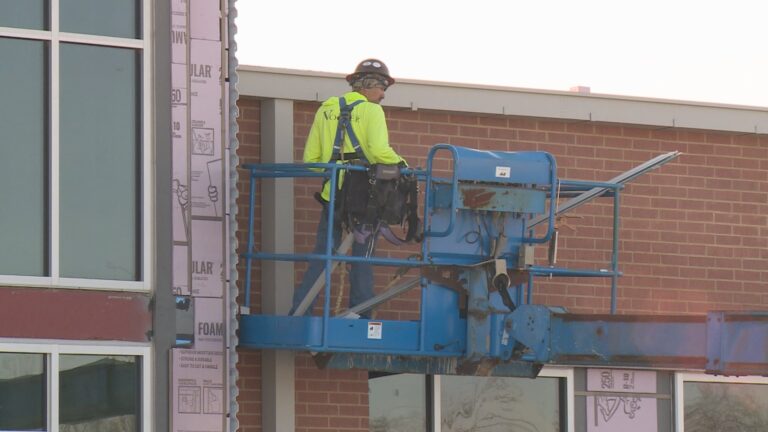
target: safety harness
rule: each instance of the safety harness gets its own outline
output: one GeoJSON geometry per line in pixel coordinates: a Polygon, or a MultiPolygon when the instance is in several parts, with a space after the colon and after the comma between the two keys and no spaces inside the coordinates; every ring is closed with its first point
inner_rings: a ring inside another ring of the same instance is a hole
{"type": "Polygon", "coordinates": [[[344,97],[339,97],[340,114],[330,162],[347,161],[368,167],[367,171],[347,170],[344,175],[344,180],[337,200],[335,213],[342,225],[355,235],[355,240],[364,244],[368,236],[381,234],[390,242],[397,245],[412,241],[421,241],[421,225],[417,211],[418,185],[414,175],[401,175],[401,165],[370,164],[361,147],[359,140],[352,127],[351,119],[352,109],[363,101],[358,100],[348,104],[344,97]],[[403,225],[406,221],[408,225],[406,237],[402,240],[392,232],[388,225],[403,225]],[[343,153],[345,133],[350,139],[354,153],[343,153]]]}
{"type": "Polygon", "coordinates": [[[348,160],[357,158],[367,165],[368,161],[360,145],[360,143],[352,127],[351,120],[351,115],[353,108],[363,102],[363,100],[358,100],[347,105],[345,98],[339,97],[340,114],[338,120],[338,125],[334,141],[333,149],[331,158],[331,162],[335,162],[341,160],[348,160]],[[342,150],[344,143],[344,136],[345,132],[349,137],[355,153],[343,153],[342,150]]]}

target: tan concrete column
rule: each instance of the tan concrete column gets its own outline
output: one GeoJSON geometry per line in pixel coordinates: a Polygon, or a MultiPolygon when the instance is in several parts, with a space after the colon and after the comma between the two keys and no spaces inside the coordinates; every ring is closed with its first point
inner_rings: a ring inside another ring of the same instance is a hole
{"type": "MultiPolygon", "coordinates": [[[[290,351],[262,350],[262,426],[264,432],[290,432],[295,430],[295,380],[294,353],[290,351]]],[[[262,243],[264,250],[279,253],[291,253],[294,249],[294,181],[290,178],[261,180],[262,204],[261,208],[262,228],[262,243]]],[[[269,99],[261,102],[261,162],[266,163],[280,163],[293,162],[293,100],[269,99]]],[[[267,314],[287,314],[291,306],[294,283],[293,262],[262,261],[262,313],[267,314]]]]}

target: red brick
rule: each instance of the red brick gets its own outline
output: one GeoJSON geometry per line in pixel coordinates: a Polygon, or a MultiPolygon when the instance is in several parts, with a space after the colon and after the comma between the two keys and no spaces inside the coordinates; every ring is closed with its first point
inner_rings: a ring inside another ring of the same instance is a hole
{"type": "Polygon", "coordinates": [[[596,123],[594,127],[594,133],[597,134],[607,136],[622,136],[622,127],[610,124],[606,124],[596,123]]]}
{"type": "Polygon", "coordinates": [[[396,130],[403,132],[424,133],[429,132],[429,123],[406,121],[400,121],[396,129],[389,125],[389,131],[396,130]]]}
{"type": "Polygon", "coordinates": [[[483,138],[489,137],[488,128],[484,127],[480,127],[460,126],[459,129],[459,135],[462,136],[474,137],[483,138]]]}
{"type": "Polygon", "coordinates": [[[300,416],[297,416],[296,423],[296,427],[311,428],[327,428],[329,425],[328,417],[322,416],[311,416],[304,415],[300,416]]]}
{"type": "Polygon", "coordinates": [[[457,114],[449,114],[450,123],[468,125],[478,125],[479,121],[477,116],[457,114]]]}
{"type": "Polygon", "coordinates": [[[488,137],[491,138],[512,140],[516,140],[518,137],[518,131],[512,129],[508,129],[492,128],[488,130],[488,137]]]}
{"type": "Polygon", "coordinates": [[[623,127],[622,135],[626,137],[647,138],[651,137],[651,129],[647,128],[631,127],[623,127]]]}
{"type": "Polygon", "coordinates": [[[457,135],[459,130],[458,126],[450,124],[429,124],[429,134],[451,135],[457,135]]]}
{"type": "MultiPolygon", "coordinates": [[[[603,147],[604,143],[604,137],[600,136],[588,135],[575,135],[575,144],[585,146],[589,146],[597,148],[603,147]]],[[[599,151],[604,158],[608,152],[608,150],[600,149],[599,151]]]]}
{"type": "MultiPolygon", "coordinates": [[[[575,144],[575,135],[562,133],[549,132],[547,135],[547,141],[553,143],[557,143],[566,144],[570,145],[575,144]]],[[[594,153],[594,149],[591,149],[593,155],[594,153]]]]}
{"type": "Polygon", "coordinates": [[[543,120],[538,122],[538,129],[540,130],[547,131],[562,132],[566,130],[565,124],[564,122],[550,121],[543,120]]]}
{"type": "Polygon", "coordinates": [[[350,429],[361,428],[361,432],[363,430],[367,431],[368,428],[362,429],[361,422],[361,418],[339,417],[334,417],[329,420],[329,427],[336,428],[335,430],[345,429],[350,429]]]}
{"type": "Polygon", "coordinates": [[[425,122],[430,123],[446,123],[450,121],[450,117],[449,113],[442,112],[438,112],[426,110],[417,110],[418,119],[425,122]]]}
{"type": "Polygon", "coordinates": [[[500,116],[498,117],[479,117],[479,124],[485,126],[490,126],[494,128],[509,128],[509,123],[507,117],[500,116]]]}
{"type": "Polygon", "coordinates": [[[547,134],[543,132],[523,130],[517,130],[518,140],[525,141],[545,141],[547,134]]]}
{"type": "Polygon", "coordinates": [[[508,123],[509,127],[513,128],[522,129],[528,129],[533,130],[537,129],[537,120],[532,119],[524,117],[508,117],[508,123]]]}
{"type": "Polygon", "coordinates": [[[330,404],[320,404],[315,403],[311,404],[308,404],[307,414],[313,416],[326,416],[330,417],[339,415],[339,406],[330,404]]]}

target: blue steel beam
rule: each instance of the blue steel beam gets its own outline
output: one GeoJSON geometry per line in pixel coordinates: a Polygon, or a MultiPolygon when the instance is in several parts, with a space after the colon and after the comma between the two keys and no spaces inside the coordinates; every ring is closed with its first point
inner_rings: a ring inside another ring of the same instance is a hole
{"type": "Polygon", "coordinates": [[[365,369],[370,371],[443,375],[507,376],[533,378],[537,376],[544,364],[526,361],[512,361],[506,362],[488,361],[473,363],[464,362],[456,358],[408,357],[404,356],[339,353],[329,357],[317,356],[319,366],[335,369],[347,369],[354,368],[365,369]]]}
{"type": "Polygon", "coordinates": [[[707,357],[706,372],[714,374],[737,375],[759,375],[768,376],[768,311],[750,312],[733,312],[715,311],[709,313],[707,317],[707,357]]]}
{"type": "Polygon", "coordinates": [[[562,365],[690,369],[723,375],[768,375],[768,312],[713,312],[705,316],[599,315],[561,313],[548,307],[523,305],[509,314],[490,314],[486,341],[467,343],[482,336],[468,331],[468,320],[460,319],[425,324],[419,321],[379,321],[332,318],[328,321],[328,340],[323,344],[322,317],[298,317],[251,315],[241,317],[241,347],[259,349],[290,349],[334,354],[324,358],[328,368],[355,367],[379,371],[483,375],[528,376],[545,364],[562,365]],[[421,332],[427,325],[433,328],[427,339],[421,332]],[[371,334],[371,325],[379,327],[378,336],[371,334]]]}
{"type": "Polygon", "coordinates": [[[576,365],[598,365],[618,367],[643,367],[704,369],[706,358],[706,318],[702,316],[607,315],[553,314],[551,318],[550,362],[555,364],[576,365]]]}
{"type": "MultiPolygon", "coordinates": [[[[240,346],[245,348],[264,349],[277,349],[335,353],[344,352],[354,352],[372,354],[417,355],[436,357],[452,357],[464,355],[464,336],[462,332],[455,332],[457,328],[465,329],[465,322],[448,323],[456,325],[453,329],[445,327],[442,333],[443,338],[437,337],[428,338],[428,344],[423,341],[421,335],[421,321],[398,321],[334,318],[327,318],[328,338],[323,341],[323,316],[290,316],[242,315],[240,323],[240,346]],[[371,326],[378,327],[381,336],[377,337],[371,330],[371,326]]],[[[434,323],[443,327],[446,323],[434,323]]]]}

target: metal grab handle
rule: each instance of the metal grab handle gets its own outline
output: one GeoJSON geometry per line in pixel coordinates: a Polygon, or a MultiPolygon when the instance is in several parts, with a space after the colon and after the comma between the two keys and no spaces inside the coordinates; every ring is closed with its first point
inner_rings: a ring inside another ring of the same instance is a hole
{"type": "MultiPolygon", "coordinates": [[[[555,210],[557,206],[557,194],[555,193],[557,184],[556,169],[557,171],[556,163],[553,156],[546,152],[542,152],[546,156],[550,163],[550,200],[549,213],[547,217],[548,223],[547,229],[545,233],[542,237],[537,238],[533,236],[522,239],[522,243],[535,243],[537,244],[549,242],[553,234],[555,222],[555,210]]],[[[529,229],[533,227],[532,224],[529,229]]]]}
{"type": "Polygon", "coordinates": [[[457,191],[458,189],[457,172],[455,164],[458,158],[458,154],[454,146],[446,144],[436,144],[430,150],[427,159],[425,195],[424,216],[425,227],[424,236],[439,237],[446,237],[453,231],[455,223],[457,207],[456,204],[458,200],[457,191]],[[451,181],[451,207],[448,227],[445,231],[439,232],[433,232],[431,229],[431,219],[428,225],[428,211],[430,200],[432,180],[432,166],[435,153],[442,148],[450,151],[453,157],[454,165],[451,181]]]}

